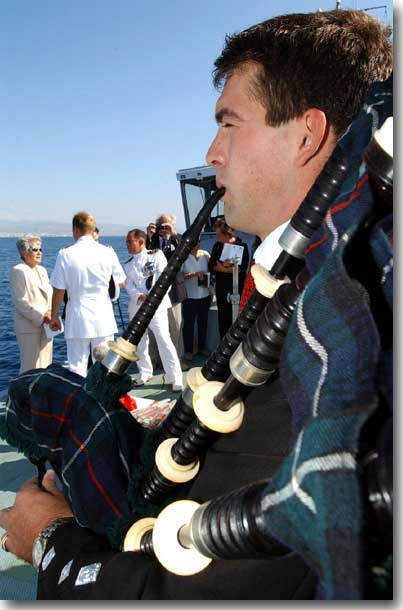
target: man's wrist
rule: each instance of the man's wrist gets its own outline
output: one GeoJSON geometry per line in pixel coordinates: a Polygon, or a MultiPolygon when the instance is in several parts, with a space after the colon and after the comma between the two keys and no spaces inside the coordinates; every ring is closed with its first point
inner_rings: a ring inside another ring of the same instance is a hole
{"type": "Polygon", "coordinates": [[[45,527],[41,531],[36,538],[33,544],[32,549],[32,564],[34,568],[38,570],[42,562],[44,556],[47,549],[47,544],[49,539],[54,532],[62,525],[66,523],[75,521],[75,517],[58,517],[52,521],[45,527]]]}

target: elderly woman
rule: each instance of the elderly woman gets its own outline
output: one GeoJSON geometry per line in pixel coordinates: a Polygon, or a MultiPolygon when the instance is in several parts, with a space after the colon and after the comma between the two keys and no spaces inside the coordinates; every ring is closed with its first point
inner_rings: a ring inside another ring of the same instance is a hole
{"type": "Polygon", "coordinates": [[[52,290],[46,269],[40,265],[42,258],[42,248],[40,236],[29,234],[17,240],[17,248],[23,262],[16,265],[12,268],[10,278],[10,286],[12,299],[15,309],[15,330],[20,352],[20,373],[30,369],[47,367],[52,361],[52,340],[47,337],[44,327],[50,321],[52,290]]]}

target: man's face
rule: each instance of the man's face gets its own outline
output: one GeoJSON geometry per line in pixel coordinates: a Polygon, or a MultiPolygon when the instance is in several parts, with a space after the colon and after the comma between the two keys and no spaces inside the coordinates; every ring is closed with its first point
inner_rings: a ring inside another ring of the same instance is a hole
{"type": "Polygon", "coordinates": [[[141,252],[143,250],[144,246],[144,242],[142,239],[136,238],[133,234],[129,233],[128,234],[126,240],[126,244],[128,252],[131,254],[137,254],[141,252]]]}
{"type": "Polygon", "coordinates": [[[223,200],[225,205],[225,217],[228,224],[232,227],[264,238],[275,228],[292,216],[288,194],[290,189],[288,184],[293,170],[292,156],[295,149],[293,133],[293,121],[278,127],[267,126],[265,119],[266,111],[262,104],[251,95],[251,79],[258,68],[250,64],[237,71],[228,79],[216,106],[216,117],[218,125],[218,132],[208,151],[206,158],[208,163],[216,168],[218,186],[224,186],[226,190],[223,200]]]}
{"type": "Polygon", "coordinates": [[[168,219],[162,216],[161,221],[161,222],[158,226],[158,228],[159,236],[164,239],[168,239],[171,237],[172,233],[172,225],[168,219]]]}

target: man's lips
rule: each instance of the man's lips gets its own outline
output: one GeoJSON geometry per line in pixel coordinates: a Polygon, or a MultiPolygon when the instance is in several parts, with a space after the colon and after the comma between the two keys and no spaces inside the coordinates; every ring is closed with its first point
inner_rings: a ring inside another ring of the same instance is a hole
{"type": "Polygon", "coordinates": [[[216,185],[218,189],[224,188],[225,190],[224,194],[221,196],[221,200],[224,200],[226,195],[227,188],[224,183],[220,180],[217,180],[216,178],[216,185]]]}

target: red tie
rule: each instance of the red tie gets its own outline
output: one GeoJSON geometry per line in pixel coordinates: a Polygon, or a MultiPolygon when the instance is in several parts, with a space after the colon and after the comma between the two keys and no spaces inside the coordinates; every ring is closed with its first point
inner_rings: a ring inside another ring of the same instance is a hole
{"type": "Polygon", "coordinates": [[[240,313],[249,299],[252,293],[255,289],[255,285],[253,277],[251,273],[251,267],[255,262],[253,258],[251,265],[247,274],[245,280],[242,292],[240,299],[239,308],[239,313],[240,313]]]}

